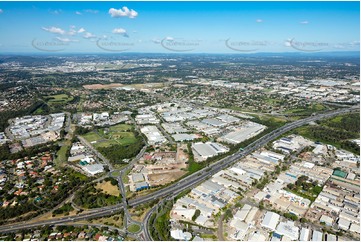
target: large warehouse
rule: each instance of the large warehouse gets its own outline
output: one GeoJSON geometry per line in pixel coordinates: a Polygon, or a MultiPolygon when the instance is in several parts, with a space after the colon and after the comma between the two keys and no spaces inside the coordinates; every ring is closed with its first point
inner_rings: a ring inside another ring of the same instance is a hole
{"type": "Polygon", "coordinates": [[[229,151],[229,148],[226,147],[218,143],[212,142],[207,142],[205,143],[200,142],[192,144],[192,148],[195,160],[198,161],[203,161],[207,159],[208,158],[215,156],[219,154],[224,153],[229,151]]]}

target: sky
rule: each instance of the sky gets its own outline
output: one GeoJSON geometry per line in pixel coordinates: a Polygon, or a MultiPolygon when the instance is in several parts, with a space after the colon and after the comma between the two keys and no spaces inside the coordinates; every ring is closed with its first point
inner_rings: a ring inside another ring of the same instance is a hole
{"type": "Polygon", "coordinates": [[[75,53],[104,53],[139,52],[162,53],[182,52],[199,53],[244,53],[267,52],[308,52],[331,51],[359,51],[360,23],[360,2],[138,2],[134,1],[100,2],[53,2],[0,2],[0,53],[40,53],[44,52],[75,53]]]}

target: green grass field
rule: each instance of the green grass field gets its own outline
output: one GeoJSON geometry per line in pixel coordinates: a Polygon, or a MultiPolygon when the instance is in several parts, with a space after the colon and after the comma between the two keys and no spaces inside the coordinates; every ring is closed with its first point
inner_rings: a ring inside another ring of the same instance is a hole
{"type": "Polygon", "coordinates": [[[103,139],[103,138],[93,131],[90,132],[82,136],[89,142],[98,141],[103,139]]]}
{"type": "MultiPolygon", "coordinates": [[[[133,132],[131,132],[132,128],[132,126],[131,125],[123,124],[119,124],[106,129],[99,129],[98,131],[100,135],[109,140],[114,141],[119,144],[122,145],[126,145],[131,144],[136,142],[136,139],[133,132]]],[[[101,145],[101,144],[102,143],[98,144],[101,145]]]]}
{"type": "Polygon", "coordinates": [[[137,140],[134,134],[131,130],[132,130],[132,126],[130,125],[123,124],[119,124],[108,128],[103,128],[96,131],[92,131],[82,136],[89,142],[93,142],[95,141],[97,142],[92,145],[97,148],[103,147],[107,147],[118,144],[121,145],[126,145],[135,143],[137,140]],[[125,132],[128,131],[129,129],[129,132],[125,132]]]}
{"type": "MultiPolygon", "coordinates": [[[[131,125],[119,124],[110,127],[100,128],[90,132],[89,132],[81,137],[85,138],[88,142],[92,143],[93,147],[95,148],[106,157],[115,164],[119,164],[123,165],[123,159],[128,159],[133,157],[139,152],[143,145],[143,141],[141,137],[137,133],[131,125]]],[[[121,168],[121,166],[115,168],[121,168]]]]}
{"type": "Polygon", "coordinates": [[[112,126],[109,128],[111,131],[124,131],[131,130],[132,128],[132,126],[131,125],[123,124],[120,124],[112,126]]]}
{"type": "Polygon", "coordinates": [[[68,102],[73,100],[73,97],[69,96],[66,94],[60,94],[56,95],[44,96],[44,99],[46,99],[48,104],[64,104],[68,102]]]}
{"type": "Polygon", "coordinates": [[[106,141],[101,141],[94,144],[92,145],[96,148],[103,147],[107,147],[118,144],[116,141],[112,140],[104,140],[106,141]]]}
{"type": "Polygon", "coordinates": [[[58,150],[56,158],[54,161],[55,164],[57,165],[61,165],[66,163],[67,161],[67,152],[71,147],[71,142],[68,140],[67,140],[62,147],[58,150]]]}

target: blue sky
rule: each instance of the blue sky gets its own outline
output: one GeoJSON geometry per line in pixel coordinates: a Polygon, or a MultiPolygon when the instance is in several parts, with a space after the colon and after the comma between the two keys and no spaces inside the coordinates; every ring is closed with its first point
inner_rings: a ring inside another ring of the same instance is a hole
{"type": "Polygon", "coordinates": [[[196,52],[200,53],[277,52],[304,51],[308,52],[327,51],[350,51],[359,50],[360,23],[360,7],[359,2],[134,2],[51,2],[0,2],[0,52],[39,52],[43,51],[56,52],[97,52],[101,53],[126,51],[133,52],[196,52]]]}

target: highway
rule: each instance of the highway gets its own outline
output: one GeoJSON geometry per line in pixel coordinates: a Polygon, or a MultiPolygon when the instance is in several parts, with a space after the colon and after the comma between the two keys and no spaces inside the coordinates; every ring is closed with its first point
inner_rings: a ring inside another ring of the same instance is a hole
{"type": "Polygon", "coordinates": [[[137,199],[131,200],[127,203],[131,206],[136,206],[140,204],[149,202],[157,198],[177,194],[185,190],[206,179],[216,173],[226,168],[236,162],[243,157],[248,155],[254,151],[258,149],[279,136],[291,130],[309,123],[315,121],[322,119],[332,117],[341,114],[347,113],[351,111],[359,110],[359,106],[352,108],[337,110],[313,116],[287,124],[265,135],[252,143],[246,147],[244,149],[216,162],[201,170],[186,177],[182,180],[163,189],[157,191],[150,194],[137,199]]]}
{"type": "MultiPolygon", "coordinates": [[[[291,130],[309,123],[315,121],[355,111],[359,111],[360,106],[355,106],[350,108],[334,110],[329,112],[313,116],[287,124],[267,134],[253,142],[242,150],[235,153],[214,163],[211,164],[207,167],[186,177],[180,181],[169,186],[154,192],[148,195],[130,200],[127,202],[131,206],[137,206],[163,197],[174,196],[188,189],[209,178],[214,174],[230,166],[243,157],[248,155],[281,135],[291,130]]],[[[87,214],[81,214],[73,216],[70,216],[32,223],[28,221],[18,224],[0,226],[0,232],[10,232],[22,229],[27,229],[44,225],[51,225],[87,219],[109,215],[123,208],[123,204],[119,204],[117,205],[89,210],[87,214]]],[[[145,217],[149,218],[152,214],[150,213],[145,217]]]]}
{"type": "Polygon", "coordinates": [[[0,232],[10,232],[17,231],[23,229],[28,229],[40,226],[47,225],[54,225],[77,221],[82,220],[92,219],[93,218],[105,216],[115,213],[123,209],[123,204],[118,204],[120,205],[117,205],[101,208],[89,210],[89,211],[90,212],[71,216],[69,216],[58,218],[54,218],[47,220],[43,221],[33,222],[26,221],[15,224],[5,225],[0,227],[0,232]]]}

